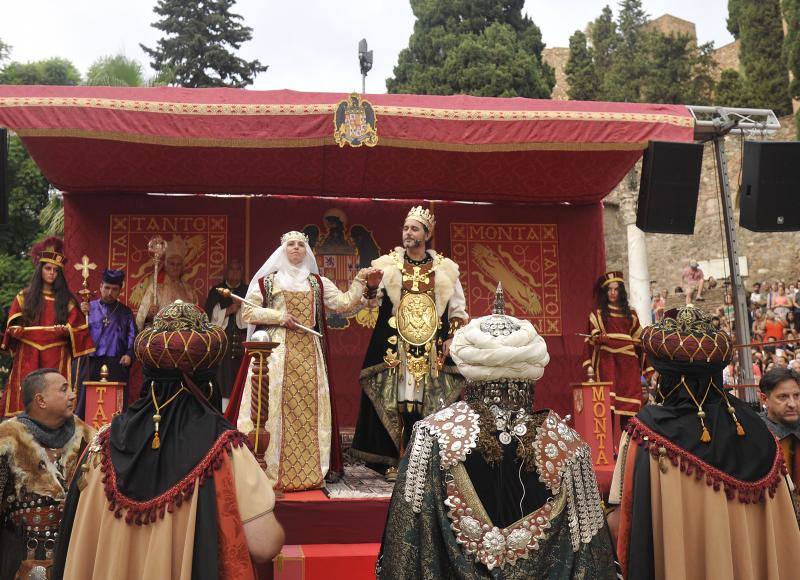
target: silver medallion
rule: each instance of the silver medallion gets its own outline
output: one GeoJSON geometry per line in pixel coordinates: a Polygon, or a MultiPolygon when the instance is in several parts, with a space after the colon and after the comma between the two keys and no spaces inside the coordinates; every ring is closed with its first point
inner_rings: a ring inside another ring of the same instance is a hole
{"type": "Polygon", "coordinates": [[[511,435],[508,432],[504,431],[499,434],[499,439],[502,444],[507,445],[511,443],[512,439],[511,435]]]}

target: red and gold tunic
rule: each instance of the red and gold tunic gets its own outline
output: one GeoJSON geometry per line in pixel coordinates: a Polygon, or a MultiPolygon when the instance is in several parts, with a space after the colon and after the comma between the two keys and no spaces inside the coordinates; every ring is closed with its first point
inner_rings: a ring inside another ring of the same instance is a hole
{"type": "MultiPolygon", "coordinates": [[[[606,343],[594,345],[586,338],[587,357],[582,366],[587,367],[590,363],[594,369],[597,380],[612,383],[612,409],[616,415],[633,416],[639,411],[642,405],[641,377],[645,366],[645,357],[640,347],[632,342],[640,339],[642,329],[635,311],[631,309],[631,316],[625,316],[618,307],[609,304],[609,314],[607,319],[603,318],[601,310],[597,309],[589,315],[589,334],[593,336],[606,335],[606,343]]],[[[648,376],[653,370],[648,368],[643,373],[648,376]]]]}
{"type": "Polygon", "coordinates": [[[73,358],[89,354],[95,350],[85,317],[74,302],[70,302],[67,320],[63,329],[56,326],[55,298],[51,293],[45,293],[43,307],[38,324],[26,326],[23,322],[24,295],[21,291],[16,297],[10,307],[6,330],[1,347],[9,351],[13,358],[12,370],[7,384],[0,401],[0,413],[5,417],[15,416],[24,409],[21,388],[21,383],[25,376],[34,370],[47,367],[57,369],[74,388],[74,381],[71,375],[71,362],[73,358]],[[8,331],[11,327],[22,327],[15,336],[8,331]]]}

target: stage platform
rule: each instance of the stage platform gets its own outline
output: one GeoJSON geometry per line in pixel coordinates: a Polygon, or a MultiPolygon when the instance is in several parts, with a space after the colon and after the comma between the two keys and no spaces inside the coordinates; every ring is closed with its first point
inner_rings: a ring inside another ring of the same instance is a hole
{"type": "Polygon", "coordinates": [[[359,463],[347,463],[345,467],[345,475],[339,482],[327,485],[325,489],[301,492],[287,493],[276,501],[275,513],[286,534],[284,549],[272,565],[259,570],[261,580],[301,579],[305,580],[345,578],[349,579],[374,578],[374,567],[385,525],[392,488],[381,476],[359,463]]]}

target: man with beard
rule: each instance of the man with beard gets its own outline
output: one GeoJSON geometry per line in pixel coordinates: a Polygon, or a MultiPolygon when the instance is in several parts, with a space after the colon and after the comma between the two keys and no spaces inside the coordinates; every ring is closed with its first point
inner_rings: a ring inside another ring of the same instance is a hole
{"type": "MultiPolygon", "coordinates": [[[[217,379],[222,391],[222,396],[224,400],[229,398],[243,355],[242,342],[246,339],[247,329],[247,323],[242,319],[241,303],[228,296],[223,296],[219,290],[227,291],[242,298],[246,296],[248,284],[243,279],[243,265],[238,259],[233,259],[227,265],[225,279],[210,290],[204,308],[211,323],[224,329],[228,339],[228,349],[218,369],[217,379]]],[[[227,403],[223,400],[223,406],[227,403]]]]}
{"type": "Polygon", "coordinates": [[[47,578],[59,537],[59,527],[62,517],[67,488],[82,451],[93,436],[93,430],[72,414],[75,396],[64,376],[55,369],[45,368],[33,371],[24,378],[22,385],[22,395],[26,410],[15,418],[0,424],[0,578],[47,578]]]}
{"type": "MultiPolygon", "coordinates": [[[[100,381],[101,367],[106,366],[108,370],[108,380],[128,383],[133,357],[133,351],[136,329],[132,310],[118,300],[125,278],[125,272],[121,270],[106,269],[103,273],[99,299],[81,304],[81,310],[87,317],[89,328],[96,350],[90,356],[83,360],[83,367],[78,371],[80,376],[77,407],[76,412],[81,417],[85,417],[86,393],[83,385],[85,381],[100,381]]],[[[127,389],[124,389],[123,409],[127,407],[127,389]]]]}
{"type": "MultiPolygon", "coordinates": [[[[800,480],[800,375],[788,368],[776,367],[765,374],[761,379],[759,385],[761,401],[766,410],[760,415],[771,432],[778,439],[789,474],[796,486],[800,480]]],[[[795,487],[795,500],[797,491],[795,487]]]]}
{"type": "Polygon", "coordinates": [[[454,332],[467,322],[466,303],[459,277],[459,267],[455,262],[428,248],[435,226],[435,219],[431,212],[419,206],[411,209],[404,223],[402,231],[403,246],[373,261],[372,266],[384,272],[379,288],[366,291],[372,305],[379,306],[379,315],[361,371],[362,398],[351,453],[369,463],[386,470],[387,480],[396,479],[398,459],[410,437],[413,424],[418,420],[455,401],[463,387],[463,381],[449,356],[449,348],[454,332]]]}

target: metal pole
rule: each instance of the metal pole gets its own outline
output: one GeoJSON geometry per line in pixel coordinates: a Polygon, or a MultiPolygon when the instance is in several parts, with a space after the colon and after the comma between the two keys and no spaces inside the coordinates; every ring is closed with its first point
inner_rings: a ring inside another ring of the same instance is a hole
{"type": "Polygon", "coordinates": [[[364,95],[366,94],[365,87],[366,74],[362,74],[362,95],[364,95]]]}
{"type": "MultiPolygon", "coordinates": [[[[725,134],[717,134],[713,139],[721,198],[731,284],[731,290],[735,309],[736,343],[741,344],[747,344],[751,343],[749,321],[746,302],[746,292],[742,280],[738,260],[738,243],[728,176],[728,167],[725,152],[725,134]]],[[[743,348],[738,351],[739,363],[739,377],[738,384],[754,384],[751,348],[743,348]]],[[[751,389],[744,389],[744,400],[750,403],[757,403],[756,393],[751,389]]]]}

